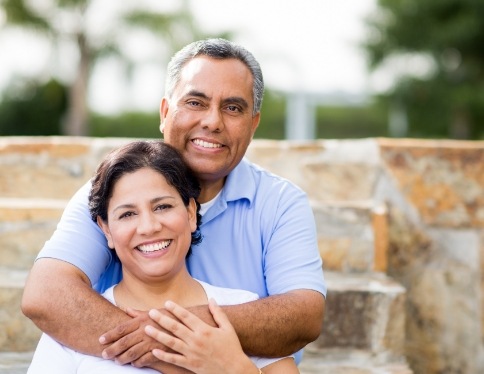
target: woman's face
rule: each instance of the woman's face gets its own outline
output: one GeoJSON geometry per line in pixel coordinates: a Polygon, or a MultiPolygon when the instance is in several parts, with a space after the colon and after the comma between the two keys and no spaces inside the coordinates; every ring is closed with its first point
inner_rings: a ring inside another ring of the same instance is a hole
{"type": "Polygon", "coordinates": [[[185,206],[177,190],[167,183],[163,175],[150,168],[143,168],[134,172],[125,174],[115,183],[112,196],[108,203],[108,222],[103,222],[98,216],[98,222],[107,237],[109,247],[114,248],[123,265],[123,277],[130,276],[146,281],[170,278],[177,274],[185,265],[185,258],[191,242],[191,234],[196,228],[196,202],[192,199],[188,207],[185,206]]]}

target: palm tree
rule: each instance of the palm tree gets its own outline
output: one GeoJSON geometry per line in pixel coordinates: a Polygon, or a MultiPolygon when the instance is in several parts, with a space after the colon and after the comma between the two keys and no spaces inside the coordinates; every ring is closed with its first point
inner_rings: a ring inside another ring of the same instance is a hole
{"type": "Polygon", "coordinates": [[[123,36],[128,32],[150,31],[144,35],[155,35],[159,41],[163,42],[165,57],[170,56],[174,50],[193,40],[205,37],[196,25],[192,16],[188,9],[188,0],[182,1],[177,9],[167,12],[151,7],[140,1],[130,0],[115,3],[117,8],[103,13],[112,17],[111,24],[93,25],[106,0],[50,0],[38,2],[23,0],[0,0],[6,17],[6,25],[23,27],[47,38],[53,46],[52,51],[58,57],[62,52],[62,46],[68,45],[77,51],[77,61],[73,61],[76,67],[76,72],[72,81],[66,83],[69,89],[67,114],[63,128],[63,134],[77,136],[88,135],[88,123],[89,111],[87,103],[87,95],[91,72],[96,63],[105,58],[115,56],[123,62],[128,72],[133,70],[136,64],[123,49],[123,36]]]}

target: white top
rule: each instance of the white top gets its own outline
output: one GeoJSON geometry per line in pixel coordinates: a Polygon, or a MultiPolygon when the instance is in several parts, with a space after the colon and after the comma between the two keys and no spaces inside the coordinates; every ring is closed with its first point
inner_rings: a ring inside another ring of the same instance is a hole
{"type": "MultiPolygon", "coordinates": [[[[79,353],[60,344],[46,334],[42,334],[27,374],[119,374],[140,373],[150,374],[159,372],[152,369],[146,368],[136,368],[130,365],[121,366],[114,363],[114,361],[104,359],[79,353]]],[[[254,300],[259,297],[255,294],[248,291],[217,287],[208,284],[204,282],[199,281],[206,293],[208,299],[212,298],[220,305],[230,305],[239,304],[254,300]]],[[[278,360],[256,357],[250,357],[257,367],[262,368],[278,360]]],[[[103,296],[111,302],[116,305],[113,293],[114,286],[104,292],[103,296]]]]}

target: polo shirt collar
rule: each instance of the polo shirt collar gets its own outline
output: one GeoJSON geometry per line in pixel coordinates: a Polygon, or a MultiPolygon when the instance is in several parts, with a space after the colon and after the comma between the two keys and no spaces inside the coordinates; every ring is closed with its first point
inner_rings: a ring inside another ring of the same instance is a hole
{"type": "Polygon", "coordinates": [[[209,208],[202,218],[202,226],[226,210],[228,201],[229,202],[245,199],[249,200],[249,206],[251,205],[256,193],[256,184],[251,170],[252,168],[251,164],[245,157],[232,171],[227,177],[221,194],[213,206],[209,208]]]}
{"type": "Polygon", "coordinates": [[[226,201],[234,201],[242,199],[248,199],[250,204],[251,204],[256,192],[256,185],[251,169],[251,164],[245,157],[227,177],[222,193],[222,199],[226,201]]]}

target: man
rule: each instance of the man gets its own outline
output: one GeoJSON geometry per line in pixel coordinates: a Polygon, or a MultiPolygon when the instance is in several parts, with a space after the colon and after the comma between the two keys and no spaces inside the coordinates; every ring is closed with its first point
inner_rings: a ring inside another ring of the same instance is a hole
{"type": "MultiPolygon", "coordinates": [[[[199,201],[202,205],[202,243],[194,247],[187,263],[192,276],[217,286],[250,290],[259,294],[261,300],[223,308],[235,329],[246,353],[259,356],[276,357],[294,353],[319,336],[322,325],[326,290],[317,245],[314,219],[306,195],[292,184],[257,167],[243,158],[258,125],[264,86],[259,64],[246,49],[222,39],[210,39],[190,44],[177,53],[169,63],[165,94],[160,106],[161,128],[165,141],[178,149],[199,180],[201,189],[199,201]]],[[[22,310],[41,329],[65,345],[85,353],[116,359],[119,363],[153,367],[166,373],[175,372],[155,359],[151,350],[162,346],[143,332],[147,324],[156,325],[146,313],[131,311],[129,315],[114,307],[91,288],[92,284],[98,292],[119,281],[120,265],[107,248],[103,234],[90,219],[87,204],[88,183],[74,197],[68,205],[53,237],[46,243],[32,269],[24,291],[22,310]]],[[[212,323],[206,305],[191,310],[205,321],[212,323]]]]}

